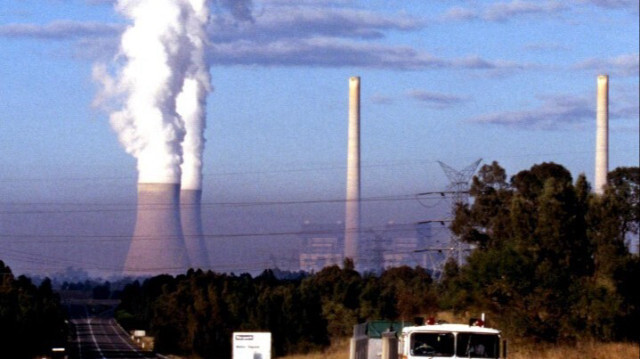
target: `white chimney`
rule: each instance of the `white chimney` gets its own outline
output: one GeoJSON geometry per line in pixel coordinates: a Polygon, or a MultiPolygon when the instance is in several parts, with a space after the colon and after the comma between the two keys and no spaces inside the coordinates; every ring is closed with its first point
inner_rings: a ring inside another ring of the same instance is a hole
{"type": "Polygon", "coordinates": [[[595,163],[595,178],[594,191],[598,194],[602,194],[607,183],[608,165],[608,92],[608,75],[599,75],[597,79],[597,104],[596,115],[597,125],[596,140],[595,163]]]}
{"type": "Polygon", "coordinates": [[[345,233],[344,256],[353,260],[356,265],[358,262],[358,247],[360,228],[360,77],[351,77],[349,80],[349,101],[348,124],[348,144],[347,167],[347,182],[346,197],[345,220],[345,233]]]}

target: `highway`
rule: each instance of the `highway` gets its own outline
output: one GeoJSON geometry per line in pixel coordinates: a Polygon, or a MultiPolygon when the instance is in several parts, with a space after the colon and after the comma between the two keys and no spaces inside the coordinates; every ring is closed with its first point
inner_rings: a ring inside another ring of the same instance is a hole
{"type": "Polygon", "coordinates": [[[70,322],[71,336],[71,340],[68,344],[67,352],[70,359],[96,359],[119,358],[131,359],[138,358],[158,358],[154,353],[140,350],[131,342],[129,335],[108,313],[103,312],[95,313],[87,309],[87,306],[76,305],[70,306],[69,311],[71,317],[70,322]]]}

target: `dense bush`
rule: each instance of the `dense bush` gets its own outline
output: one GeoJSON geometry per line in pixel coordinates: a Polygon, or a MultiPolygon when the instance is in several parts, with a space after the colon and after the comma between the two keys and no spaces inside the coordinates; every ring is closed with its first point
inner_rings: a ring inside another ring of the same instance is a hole
{"type": "Polygon", "coordinates": [[[411,318],[420,313],[434,309],[435,301],[431,288],[431,277],[421,268],[395,268],[382,276],[361,276],[348,262],[344,268],[332,265],[313,275],[300,276],[296,279],[279,279],[269,270],[254,278],[247,274],[238,276],[190,270],[186,275],[175,278],[168,276],[153,277],[142,283],[134,282],[123,290],[121,304],[117,311],[117,316],[125,327],[147,328],[156,338],[156,349],[161,352],[224,358],[230,356],[232,332],[237,331],[271,331],[275,355],[309,351],[327,346],[331,338],[351,335],[354,324],[370,318],[383,319],[411,318]]]}
{"type": "Polygon", "coordinates": [[[14,277],[9,267],[0,260],[0,347],[2,351],[13,358],[32,358],[37,355],[49,353],[54,346],[63,346],[66,342],[66,333],[65,316],[60,304],[60,299],[52,290],[51,281],[46,279],[38,286],[34,285],[29,278],[24,276],[14,277]]]}
{"type": "Polygon", "coordinates": [[[511,333],[542,341],[572,341],[586,337],[608,340],[637,338],[639,331],[630,319],[638,317],[638,290],[634,277],[638,272],[638,257],[631,254],[625,241],[629,234],[638,234],[638,204],[640,181],[638,168],[620,168],[610,173],[608,187],[602,195],[593,195],[584,176],[580,176],[574,184],[568,171],[558,164],[544,163],[518,173],[507,184],[505,171],[496,162],[482,167],[469,192],[474,200],[472,204],[458,207],[452,230],[463,240],[477,246],[462,268],[449,267],[440,288],[446,293],[442,307],[460,310],[474,308],[492,312],[502,328],[511,333]]]}

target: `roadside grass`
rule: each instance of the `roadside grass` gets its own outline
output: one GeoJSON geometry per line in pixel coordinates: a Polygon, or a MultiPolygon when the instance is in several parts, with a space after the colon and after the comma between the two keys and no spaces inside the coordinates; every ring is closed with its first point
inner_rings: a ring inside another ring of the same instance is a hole
{"type": "Polygon", "coordinates": [[[281,357],[279,358],[286,359],[349,359],[349,350],[350,338],[343,338],[345,339],[334,340],[330,346],[323,351],[319,352],[314,352],[306,354],[288,355],[290,356],[281,357]]]}
{"type": "Polygon", "coordinates": [[[633,359],[640,358],[640,349],[638,343],[602,343],[591,341],[586,342],[580,342],[575,345],[537,345],[532,344],[514,345],[510,348],[509,359],[526,359],[530,358],[549,359],[633,359]]]}
{"type": "MultiPolygon", "coordinates": [[[[602,343],[590,341],[592,342],[577,343],[576,345],[524,344],[511,344],[509,347],[509,359],[614,359],[636,359],[640,358],[640,349],[638,343],[602,343]]],[[[293,355],[281,357],[281,359],[349,359],[349,339],[341,339],[322,352],[317,352],[301,355],[293,355]]]]}

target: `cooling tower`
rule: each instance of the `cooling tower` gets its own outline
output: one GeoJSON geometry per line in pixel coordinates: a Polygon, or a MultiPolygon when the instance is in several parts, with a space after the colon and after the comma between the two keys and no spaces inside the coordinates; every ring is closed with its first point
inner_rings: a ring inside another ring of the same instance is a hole
{"type": "Polygon", "coordinates": [[[123,271],[125,275],[138,276],[144,276],[155,275],[163,273],[174,274],[184,273],[189,266],[180,220],[179,207],[180,184],[152,183],[138,183],[138,199],[136,221],[132,240],[123,271]]]}
{"type": "Polygon", "coordinates": [[[192,268],[197,268],[205,270],[209,268],[209,261],[208,254],[204,240],[202,228],[201,211],[201,202],[202,190],[196,190],[182,189],[180,192],[180,216],[185,242],[186,249],[192,268]]]}
{"type": "Polygon", "coordinates": [[[597,87],[596,132],[595,170],[594,192],[598,194],[602,194],[607,183],[608,165],[608,79],[608,75],[599,75],[597,79],[597,87]]]}
{"type": "Polygon", "coordinates": [[[349,80],[349,99],[348,122],[348,141],[346,195],[344,252],[345,258],[349,258],[353,259],[354,263],[358,264],[358,247],[360,227],[360,77],[351,77],[349,80]]]}

